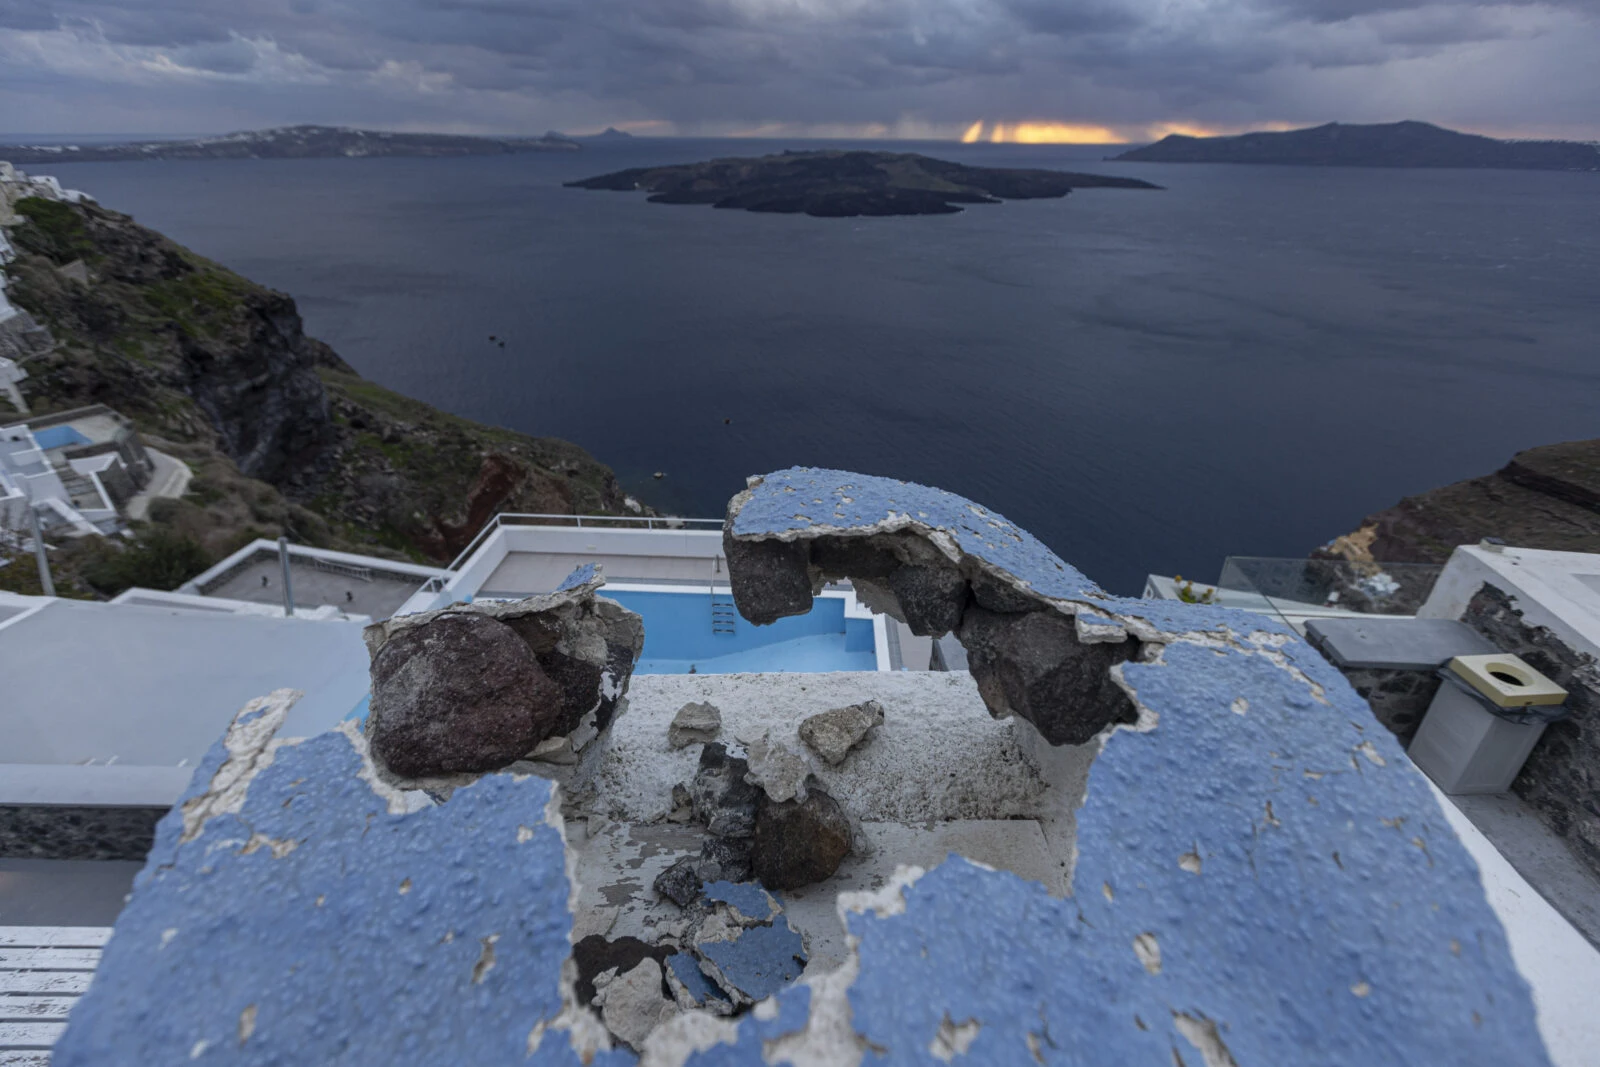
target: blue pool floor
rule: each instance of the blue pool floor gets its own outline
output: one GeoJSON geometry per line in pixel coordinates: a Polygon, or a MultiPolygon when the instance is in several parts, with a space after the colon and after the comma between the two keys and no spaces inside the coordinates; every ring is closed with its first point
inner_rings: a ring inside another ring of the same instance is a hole
{"type": "Polygon", "coordinates": [[[849,651],[846,647],[846,634],[838,633],[806,635],[716,656],[702,656],[696,659],[654,658],[647,653],[635,666],[634,674],[689,674],[692,666],[695,673],[753,673],[867,671],[877,670],[875,651],[849,651]]]}

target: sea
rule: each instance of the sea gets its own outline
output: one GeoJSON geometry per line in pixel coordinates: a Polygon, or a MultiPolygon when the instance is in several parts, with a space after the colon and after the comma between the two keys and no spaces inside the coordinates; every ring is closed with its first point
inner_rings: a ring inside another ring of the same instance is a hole
{"type": "Polygon", "coordinates": [[[848,142],[832,146],[921,152],[969,164],[1068,169],[1146,178],[1161,191],[1083,190],[1061,200],[978,205],[952,216],[828,220],[651,204],[640,194],[564,189],[563,182],[630,167],[819,147],[825,142],[640,139],[588,143],[580,153],[467,158],[125,163],[34,166],[249,277],[295,296],[308,328],[372,380],[470,419],[576,441],[614,469],[628,492],[666,513],[718,517],[748,476],[797,464],[841,468],[942,486],[1004,513],[1113,592],[1138,593],[1148,572],[1213,581],[1228,555],[1300,557],[1405,495],[1498,469],[1520,448],[1600,434],[1600,174],[1111,163],[1105,147],[848,142]]]}

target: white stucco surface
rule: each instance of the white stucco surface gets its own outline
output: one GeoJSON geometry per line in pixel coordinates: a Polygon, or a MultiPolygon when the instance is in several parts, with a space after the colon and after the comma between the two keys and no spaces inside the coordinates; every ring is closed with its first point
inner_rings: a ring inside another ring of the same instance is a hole
{"type": "Polygon", "coordinates": [[[1600,1057],[1600,953],[1584,937],[1528,884],[1449,798],[1430,784],[1448,821],[1479,867],[1486,897],[1504,926],[1515,963],[1532,988],[1540,1030],[1555,1067],[1595,1067],[1600,1057]]]}

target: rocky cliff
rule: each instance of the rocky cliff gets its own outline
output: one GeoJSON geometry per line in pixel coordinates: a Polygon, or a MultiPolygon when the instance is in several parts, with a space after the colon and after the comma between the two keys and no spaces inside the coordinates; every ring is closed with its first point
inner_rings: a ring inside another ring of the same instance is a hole
{"type": "Polygon", "coordinates": [[[117,213],[97,206],[28,199],[17,204],[22,221],[10,233],[20,257],[8,267],[11,300],[52,331],[54,348],[27,361],[27,395],[36,413],[104,402],[128,415],[151,444],[182,456],[199,474],[190,494],[153,511],[152,519],[200,541],[212,557],[250,537],[284,532],[310,543],[447,561],[495,511],[609,513],[622,511],[623,497],[611,472],[576,445],[485,426],[446,414],[365,380],[323,343],[306,336],[293,299],[241,277],[117,213]]]}
{"type": "Polygon", "coordinates": [[[1356,531],[1337,539],[1315,554],[1391,562],[1444,562],[1456,546],[1495,536],[1515,546],[1564,551],[1600,552],[1600,438],[1537,447],[1516,454],[1505,467],[1494,473],[1407,497],[1394,506],[1367,517],[1356,531]]]}

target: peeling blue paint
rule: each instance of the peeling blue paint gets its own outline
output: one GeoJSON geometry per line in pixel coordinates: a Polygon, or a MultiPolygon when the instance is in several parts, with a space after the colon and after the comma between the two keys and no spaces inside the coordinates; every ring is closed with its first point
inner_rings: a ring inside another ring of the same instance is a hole
{"type": "MultiPolygon", "coordinates": [[[[255,778],[240,812],[211,818],[194,840],[181,844],[181,806],[165,817],[154,852],[107,947],[97,979],[77,1006],[52,1061],[60,1067],[201,1063],[254,1064],[525,1062],[530,1030],[561,1012],[559,971],[570,950],[563,843],[543,815],[553,787],[546,781],[493,774],[457,792],[448,805],[396,816],[360,777],[361,759],[344,733],[330,733],[278,751],[275,761],[255,778]],[[269,846],[248,851],[253,834],[296,845],[280,859],[269,846]]],[[[576,1063],[565,1033],[551,1032],[541,1041],[537,1063],[576,1063]]],[[[219,743],[208,754],[189,793],[197,796],[227,756],[219,743]]],[[[631,1055],[601,1056],[596,1062],[631,1062],[631,1055]]]]}
{"type": "Polygon", "coordinates": [[[1511,960],[1502,929],[1483,899],[1476,870],[1398,744],[1332,669],[1316,668],[1300,646],[1284,652],[1325,688],[1324,704],[1283,668],[1257,653],[1180,644],[1167,647],[1160,664],[1127,665],[1124,675],[1160,721],[1151,732],[1117,731],[1091,768],[1086,804],[1077,814],[1078,861],[1072,900],[1054,900],[1035,884],[952,860],[907,889],[904,915],[852,917],[850,928],[861,940],[861,974],[849,993],[858,1030],[894,1063],[921,1062],[943,1018],[982,1024],[969,1055],[981,1062],[1018,1062],[1036,1050],[1046,1064],[1170,1063],[1174,1047],[1192,1064],[1200,1057],[1175,1028],[1176,1013],[1212,1021],[1238,1064],[1547,1064],[1527,987],[1511,960]]]}
{"type": "Polygon", "coordinates": [[[1102,611],[1137,617],[1163,632],[1179,633],[1200,630],[1223,630],[1247,617],[1255,630],[1289,633],[1279,622],[1211,606],[1118,597],[1105,592],[1076,568],[1062,560],[1035,537],[997,513],[956,494],[910,482],[831,469],[795,467],[763,476],[733,518],[732,531],[735,537],[757,539],[794,533],[865,532],[862,528],[890,522],[946,532],[965,553],[977,557],[1025,581],[1040,596],[1061,601],[1090,603],[1102,611]]]}
{"type": "Polygon", "coordinates": [[[700,942],[694,947],[701,956],[716,966],[728,985],[751,1000],[758,1001],[773,995],[798,978],[802,972],[806,956],[801,935],[784,922],[776,925],[750,927],[732,941],[700,942]]]}
{"type": "MultiPolygon", "coordinates": [[[[561,592],[585,586],[599,578],[598,564],[592,562],[579,565],[565,578],[558,584],[553,592],[561,592]]],[[[602,578],[598,584],[603,584],[602,578]]]]}
{"type": "Polygon", "coordinates": [[[705,884],[703,891],[707,899],[728,904],[749,921],[765,923],[773,921],[781,913],[781,908],[773,897],[758,883],[734,883],[726,881],[718,881],[705,884]]]}
{"type": "Polygon", "coordinates": [[[712,999],[727,1002],[729,998],[723,990],[709,979],[700,968],[698,960],[691,954],[680,952],[668,957],[666,963],[673,976],[685,987],[691,999],[698,1005],[712,999]]]}
{"type": "MultiPolygon", "coordinates": [[[[1056,600],[1089,605],[1108,622],[1139,617],[1176,636],[1154,661],[1121,666],[1151,729],[1115,731],[1090,769],[1086,801],[1078,813],[1074,897],[1055,900],[1036,884],[954,858],[905,889],[903,913],[850,915],[860,968],[846,995],[868,1062],[927,1063],[942,1024],[977,1026],[965,1059],[973,1063],[1144,1064],[1202,1063],[1176,1020],[1213,1024],[1235,1062],[1250,1065],[1548,1064],[1531,1001],[1471,863],[1416,769],[1335,669],[1299,640],[1263,618],[1221,608],[1111,598],[1011,523],[952,494],[861,475],[798,469],[768,476],[734,520],[738,536],[875,524],[904,513],[1056,600]]],[[[550,1031],[526,1059],[529,1032],[561,1011],[559,977],[570,927],[562,841],[544,819],[549,783],[489,775],[439,807],[397,817],[358,775],[363,762],[342,733],[279,749],[236,813],[214,817],[185,844],[180,807],[167,817],[94,981],[57,1048],[56,1067],[185,1063],[202,1040],[199,1064],[574,1063],[566,1033],[550,1031]],[[254,1004],[254,1030],[241,1043],[240,1018],[254,1004]],[[492,935],[495,966],[480,970],[492,935]]],[[[697,1065],[762,1064],[766,1044],[806,1026],[814,991],[792,981],[801,938],[783,921],[697,948],[754,998],[775,994],[776,1017],[743,1016],[734,1038],[689,1058],[697,1065]]],[[[201,796],[228,754],[219,743],[207,756],[186,799],[201,796]]],[[[749,887],[716,884],[714,898],[742,906],[749,887]]],[[[619,1051],[596,1057],[599,1064],[632,1062],[619,1051]]]]}

